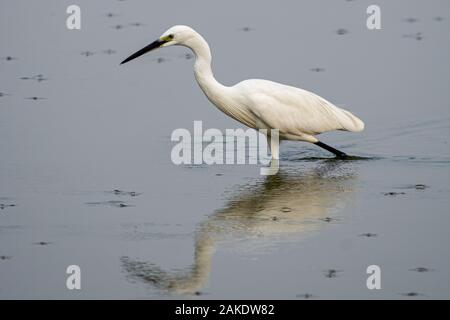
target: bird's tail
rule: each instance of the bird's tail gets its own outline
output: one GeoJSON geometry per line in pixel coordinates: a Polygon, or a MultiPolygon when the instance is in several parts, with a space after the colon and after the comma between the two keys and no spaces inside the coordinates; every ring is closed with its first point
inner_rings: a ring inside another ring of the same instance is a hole
{"type": "Polygon", "coordinates": [[[348,111],[341,109],[339,109],[343,112],[344,116],[340,118],[341,125],[343,126],[343,130],[349,131],[352,132],[360,132],[364,130],[365,125],[363,121],[348,111]]]}

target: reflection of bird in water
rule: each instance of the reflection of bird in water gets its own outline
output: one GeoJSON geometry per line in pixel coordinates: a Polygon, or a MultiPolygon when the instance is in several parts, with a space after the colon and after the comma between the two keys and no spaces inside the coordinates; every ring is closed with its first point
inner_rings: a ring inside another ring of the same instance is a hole
{"type": "Polygon", "coordinates": [[[165,271],[154,264],[125,257],[121,258],[123,267],[131,279],[136,279],[151,284],[162,291],[187,294],[198,293],[203,287],[210,274],[212,256],[216,246],[225,241],[236,241],[240,244],[263,246],[271,246],[278,242],[295,240],[294,236],[305,235],[318,229],[325,224],[318,219],[331,214],[336,210],[344,206],[352,192],[356,176],[352,171],[341,162],[327,162],[304,173],[286,170],[276,175],[263,178],[255,184],[245,185],[237,189],[238,194],[229,201],[224,208],[219,210],[198,226],[195,238],[195,251],[193,265],[181,271],[165,271]]]}

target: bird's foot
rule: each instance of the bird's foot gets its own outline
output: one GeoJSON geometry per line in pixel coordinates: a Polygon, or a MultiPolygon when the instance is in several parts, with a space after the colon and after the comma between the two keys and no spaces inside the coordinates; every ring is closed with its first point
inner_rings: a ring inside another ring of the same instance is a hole
{"type": "Polygon", "coordinates": [[[337,153],[335,158],[341,160],[346,160],[350,158],[346,153],[339,153],[338,155],[337,153]]]}

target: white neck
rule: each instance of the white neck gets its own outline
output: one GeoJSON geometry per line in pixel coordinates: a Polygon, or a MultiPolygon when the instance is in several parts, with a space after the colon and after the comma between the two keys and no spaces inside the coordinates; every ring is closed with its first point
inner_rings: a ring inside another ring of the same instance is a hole
{"type": "Polygon", "coordinates": [[[211,62],[212,58],[210,49],[208,44],[202,36],[197,33],[196,35],[187,41],[184,45],[188,47],[192,50],[196,57],[194,68],[195,76],[198,83],[202,90],[211,102],[220,108],[221,108],[221,102],[219,97],[222,97],[224,92],[229,88],[219,83],[214,77],[211,67],[211,62]]]}

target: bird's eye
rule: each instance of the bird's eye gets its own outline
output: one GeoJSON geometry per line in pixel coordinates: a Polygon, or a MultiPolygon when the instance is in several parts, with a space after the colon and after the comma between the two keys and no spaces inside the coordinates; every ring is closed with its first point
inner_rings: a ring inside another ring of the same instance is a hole
{"type": "Polygon", "coordinates": [[[169,34],[168,37],[169,39],[173,39],[174,37],[174,35],[173,34],[169,34]]]}

